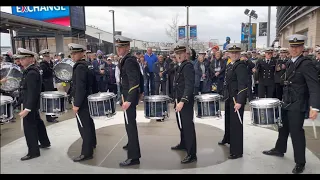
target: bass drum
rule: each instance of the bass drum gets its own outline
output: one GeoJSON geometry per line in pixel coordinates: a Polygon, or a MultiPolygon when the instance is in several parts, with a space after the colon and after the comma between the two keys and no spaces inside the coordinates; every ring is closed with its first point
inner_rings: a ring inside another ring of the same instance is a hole
{"type": "Polygon", "coordinates": [[[20,67],[17,65],[12,63],[6,62],[2,62],[1,65],[0,69],[1,79],[6,78],[7,80],[6,82],[2,83],[0,89],[6,92],[11,92],[15,91],[19,89],[23,74],[20,67]]]}
{"type": "Polygon", "coordinates": [[[53,69],[55,76],[60,80],[67,83],[71,81],[72,80],[73,68],[73,67],[75,63],[71,60],[73,59],[63,59],[63,60],[54,66],[53,69]]]}

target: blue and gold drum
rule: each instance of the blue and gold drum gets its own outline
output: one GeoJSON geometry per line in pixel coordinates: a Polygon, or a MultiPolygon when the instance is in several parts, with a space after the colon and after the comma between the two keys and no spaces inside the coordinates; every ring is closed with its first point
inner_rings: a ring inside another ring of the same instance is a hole
{"type": "Polygon", "coordinates": [[[252,124],[257,125],[272,125],[276,124],[280,125],[281,123],[281,102],[279,99],[273,98],[259,98],[261,99],[252,100],[249,104],[250,107],[252,124]]]}
{"type": "Polygon", "coordinates": [[[196,117],[203,119],[205,118],[220,117],[221,115],[221,109],[220,111],[221,106],[220,101],[221,97],[219,94],[215,93],[209,93],[211,94],[207,94],[197,95],[195,97],[195,105],[196,117]]]}
{"type": "Polygon", "coordinates": [[[165,119],[169,117],[169,106],[168,106],[171,99],[169,96],[163,95],[153,95],[151,96],[146,96],[144,99],[144,108],[145,116],[147,119],[151,119],[160,120],[165,119]]]}

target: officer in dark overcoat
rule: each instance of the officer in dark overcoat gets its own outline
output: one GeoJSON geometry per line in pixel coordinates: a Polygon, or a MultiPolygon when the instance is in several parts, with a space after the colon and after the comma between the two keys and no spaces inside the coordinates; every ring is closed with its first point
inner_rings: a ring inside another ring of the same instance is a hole
{"type": "Polygon", "coordinates": [[[73,67],[72,84],[71,94],[73,106],[73,110],[76,115],[77,122],[80,133],[83,140],[81,153],[82,154],[72,160],[75,162],[78,162],[94,158],[93,157],[93,150],[96,146],[96,137],[95,126],[93,120],[90,115],[89,110],[88,101],[87,97],[92,93],[92,83],[93,85],[92,78],[93,80],[92,74],[90,71],[88,62],[85,59],[86,47],[82,45],[78,44],[70,43],[68,47],[70,51],[72,59],[75,63],[73,67]]]}
{"type": "Polygon", "coordinates": [[[124,117],[125,119],[125,126],[128,138],[128,142],[124,149],[127,149],[127,159],[119,164],[121,166],[129,166],[133,165],[140,164],[140,158],[141,156],[136,119],[136,107],[139,102],[139,97],[142,92],[143,94],[143,75],[141,74],[139,65],[136,57],[132,56],[129,52],[131,39],[124,37],[120,35],[116,35],[115,38],[117,50],[117,54],[122,58],[119,63],[120,75],[120,89],[123,96],[123,102],[121,102],[121,106],[125,113],[124,117]]]}
{"type": "Polygon", "coordinates": [[[191,163],[197,161],[197,152],[196,135],[195,128],[193,120],[194,116],[194,109],[193,111],[194,103],[194,92],[195,76],[195,72],[193,64],[187,59],[187,50],[188,46],[184,43],[179,43],[174,47],[174,51],[179,65],[177,68],[174,79],[174,94],[176,114],[177,121],[180,132],[180,143],[170,149],[175,150],[186,150],[187,154],[181,162],[182,164],[191,163]]]}
{"type": "Polygon", "coordinates": [[[24,68],[22,81],[20,83],[20,96],[22,99],[24,109],[19,114],[22,119],[24,132],[27,143],[28,149],[27,155],[21,158],[22,161],[32,159],[40,156],[40,152],[39,148],[45,148],[50,146],[50,142],[47,134],[45,125],[41,119],[39,114],[40,100],[40,95],[42,87],[42,78],[39,67],[35,65],[35,58],[37,54],[31,51],[22,48],[18,48],[17,55],[20,60],[21,64],[24,68]],[[38,141],[40,142],[40,146],[38,145],[38,141]]]}
{"type": "Polygon", "coordinates": [[[232,61],[227,65],[224,86],[224,91],[223,95],[225,102],[225,133],[222,141],[218,143],[219,145],[230,144],[230,152],[229,159],[234,159],[241,158],[243,155],[243,117],[244,109],[246,102],[248,87],[248,71],[247,66],[244,61],[240,60],[241,45],[236,43],[227,45],[227,50],[232,61]],[[240,120],[238,116],[237,111],[239,112],[241,118],[240,120]]]}
{"type": "Polygon", "coordinates": [[[318,76],[316,68],[311,60],[307,56],[303,56],[304,43],[307,38],[305,35],[295,34],[287,37],[290,46],[289,51],[292,57],[287,63],[286,71],[283,77],[284,85],[283,91],[282,120],[282,124],[280,124],[279,133],[275,148],[267,151],[263,151],[263,154],[283,157],[287,150],[287,142],[289,134],[290,134],[292,141],[294,153],[294,160],[296,164],[292,172],[295,174],[302,173],[305,168],[306,159],[305,158],[306,144],[305,133],[303,127],[306,112],[309,111],[309,119],[316,120],[320,107],[320,85],[318,81],[318,76]]]}

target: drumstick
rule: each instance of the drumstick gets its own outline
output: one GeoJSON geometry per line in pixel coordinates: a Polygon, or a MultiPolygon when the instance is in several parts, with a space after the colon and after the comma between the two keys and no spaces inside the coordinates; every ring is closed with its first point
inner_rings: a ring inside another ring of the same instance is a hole
{"type": "MultiPolygon", "coordinates": [[[[238,110],[235,111],[237,112],[240,123],[242,124],[242,122],[240,114],[238,110]]],[[[234,104],[236,104],[235,98],[233,97],[234,104]]]]}
{"type": "MultiPolygon", "coordinates": [[[[128,120],[126,110],[123,110],[124,112],[126,124],[128,124],[128,120]]],[[[122,103],[126,102],[124,101],[124,97],[122,93],[121,97],[122,95],[122,103]]]]}
{"type": "MultiPolygon", "coordinates": [[[[81,127],[83,128],[83,126],[79,116],[77,112],[76,114],[75,112],[76,118],[78,121],[81,127]]],[[[74,106],[74,103],[72,101],[72,106],[74,106]]]]}
{"type": "MultiPolygon", "coordinates": [[[[181,121],[180,112],[176,112],[178,113],[178,118],[179,126],[182,130],[182,125],[181,121]]],[[[175,99],[176,105],[176,107],[178,103],[177,99],[175,99]]]]}
{"type": "MultiPolygon", "coordinates": [[[[314,134],[315,139],[317,139],[317,134],[316,127],[313,119],[312,122],[314,134]]],[[[312,107],[309,108],[312,109],[312,107]]]]}

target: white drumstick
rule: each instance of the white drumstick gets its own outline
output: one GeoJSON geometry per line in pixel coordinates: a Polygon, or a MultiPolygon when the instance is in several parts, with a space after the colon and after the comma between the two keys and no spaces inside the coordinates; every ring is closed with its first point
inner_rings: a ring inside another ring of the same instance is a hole
{"type": "Polygon", "coordinates": [[[317,139],[317,133],[315,123],[313,120],[312,122],[314,134],[315,139],[317,139]]]}
{"type": "MultiPolygon", "coordinates": [[[[126,110],[122,110],[124,111],[125,119],[126,124],[128,124],[128,120],[126,110]]],[[[124,96],[122,95],[121,94],[122,98],[122,105],[125,101],[124,100],[124,96]]]]}
{"type": "MultiPolygon", "coordinates": [[[[81,127],[83,128],[83,126],[79,116],[77,112],[76,114],[75,112],[76,118],[78,121],[81,127]]],[[[72,101],[72,106],[74,106],[74,103],[72,101]]]]}
{"type": "MultiPolygon", "coordinates": [[[[241,124],[243,124],[242,121],[239,111],[237,109],[236,113],[237,112],[238,117],[241,124]]],[[[234,104],[236,104],[235,98],[233,97],[234,104]]]]}
{"type": "MultiPolygon", "coordinates": [[[[178,118],[179,126],[182,130],[182,125],[181,121],[180,112],[176,112],[178,113],[178,118]]],[[[178,103],[177,99],[175,99],[176,105],[176,107],[178,103]]]]}

